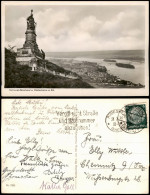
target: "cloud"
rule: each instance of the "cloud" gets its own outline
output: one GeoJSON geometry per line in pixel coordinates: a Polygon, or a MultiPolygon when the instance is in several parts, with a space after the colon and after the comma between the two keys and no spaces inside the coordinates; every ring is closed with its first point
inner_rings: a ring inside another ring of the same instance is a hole
{"type": "Polygon", "coordinates": [[[68,23],[70,19],[66,10],[63,10],[55,12],[56,11],[51,8],[50,8],[43,12],[39,12],[34,16],[38,22],[37,33],[40,37],[50,35],[48,36],[54,35],[58,35],[64,33],[66,25],[66,23],[68,23]]]}
{"type": "Polygon", "coordinates": [[[137,29],[130,29],[132,30],[127,30],[122,33],[122,34],[134,37],[139,37],[137,36],[141,35],[142,31],[141,33],[141,30],[137,29]]]}
{"type": "MultiPolygon", "coordinates": [[[[144,15],[135,10],[124,10],[116,13],[110,18],[105,19],[102,20],[100,16],[99,17],[95,15],[90,13],[82,17],[75,18],[78,13],[76,10],[76,15],[72,13],[69,9],[60,9],[48,8],[34,14],[35,21],[37,22],[37,42],[40,48],[41,48],[45,51],[79,51],[94,50],[133,49],[144,49],[144,29],[142,25],[144,19],[144,15]]],[[[7,40],[7,44],[12,42],[12,45],[17,45],[18,47],[22,47],[24,40],[23,36],[25,32],[26,26],[26,20],[22,16],[16,24],[17,29],[20,29],[20,31],[17,38],[12,41],[7,40]]],[[[10,28],[14,25],[12,24],[8,27],[10,28]]],[[[16,28],[12,30],[15,32],[16,28]]]]}
{"type": "Polygon", "coordinates": [[[86,17],[82,20],[80,22],[77,27],[79,30],[84,31],[91,33],[93,33],[97,31],[102,23],[101,21],[96,18],[96,17],[91,15],[91,16],[86,17]]]}
{"type": "Polygon", "coordinates": [[[16,37],[22,37],[22,39],[25,35],[26,27],[26,18],[24,17],[20,17],[22,18],[18,18],[17,21],[10,21],[6,22],[5,26],[6,25],[5,29],[6,27],[6,33],[5,31],[6,36],[6,40],[9,41],[11,41],[11,39],[16,39],[16,37]]]}
{"type": "Polygon", "coordinates": [[[113,31],[120,30],[120,29],[122,26],[122,22],[124,14],[125,13],[121,12],[119,14],[110,20],[109,20],[105,22],[104,23],[102,27],[102,30],[101,31],[105,33],[110,32],[108,31],[113,31]]]}

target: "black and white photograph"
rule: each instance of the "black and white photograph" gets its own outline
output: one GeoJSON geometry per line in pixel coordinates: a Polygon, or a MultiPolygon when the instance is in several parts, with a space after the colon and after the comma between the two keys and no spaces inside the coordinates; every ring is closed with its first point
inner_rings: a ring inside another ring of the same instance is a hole
{"type": "MultiPolygon", "coordinates": [[[[92,95],[93,90],[95,95],[99,91],[107,90],[111,96],[112,90],[117,96],[122,90],[125,96],[127,90],[132,91],[133,95],[140,91],[145,91],[148,86],[148,10],[148,6],[147,2],[133,2],[129,4],[113,2],[55,2],[51,3],[45,2],[17,2],[3,2],[2,12],[3,42],[3,88],[11,91],[29,89],[39,90],[50,89],[58,90],[61,89],[71,90],[75,89],[75,93],[79,95],[77,89],[84,90],[84,96],[88,90],[88,94],[92,95]]],[[[63,92],[65,96],[65,90],[63,92]]]]}
{"type": "Polygon", "coordinates": [[[56,98],[13,98],[2,99],[2,126],[1,131],[2,137],[1,152],[1,165],[2,163],[1,179],[2,193],[19,194],[23,192],[25,194],[138,194],[148,194],[149,188],[149,100],[145,98],[108,98],[56,98]]]}

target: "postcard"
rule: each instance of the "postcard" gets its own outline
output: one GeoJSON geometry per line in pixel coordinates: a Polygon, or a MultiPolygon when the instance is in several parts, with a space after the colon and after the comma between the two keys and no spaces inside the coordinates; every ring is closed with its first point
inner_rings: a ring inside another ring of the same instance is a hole
{"type": "Polygon", "coordinates": [[[59,193],[66,194],[82,193],[89,194],[87,193],[134,194],[147,194],[149,183],[149,103],[148,99],[2,99],[2,115],[1,148],[2,170],[1,174],[2,188],[2,193],[29,193],[52,194],[59,193]]]}
{"type": "Polygon", "coordinates": [[[120,2],[92,1],[75,1],[71,2],[65,1],[41,1],[43,2],[35,1],[3,1],[1,14],[2,18],[2,96],[98,96],[147,96],[149,93],[149,67],[148,63],[149,17],[148,1],[139,1],[135,2],[129,1],[120,2]]]}

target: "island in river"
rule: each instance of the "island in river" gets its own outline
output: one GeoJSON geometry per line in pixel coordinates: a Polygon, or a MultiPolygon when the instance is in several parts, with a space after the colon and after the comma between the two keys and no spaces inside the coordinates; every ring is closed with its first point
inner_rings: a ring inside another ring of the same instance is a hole
{"type": "Polygon", "coordinates": [[[116,63],[116,66],[124,68],[136,69],[135,68],[133,65],[129,64],[120,63],[116,63]]]}

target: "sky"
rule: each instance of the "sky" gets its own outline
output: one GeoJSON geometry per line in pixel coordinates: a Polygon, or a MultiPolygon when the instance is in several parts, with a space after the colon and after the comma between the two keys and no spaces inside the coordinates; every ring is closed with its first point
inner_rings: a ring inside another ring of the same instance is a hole
{"type": "Polygon", "coordinates": [[[12,46],[16,45],[16,48],[20,48],[23,46],[25,39],[25,33],[27,25],[26,19],[30,14],[33,8],[33,12],[34,18],[37,23],[36,31],[37,37],[37,43],[40,49],[42,49],[46,52],[88,51],[109,50],[128,50],[145,49],[145,14],[143,5],[123,5],[125,6],[117,5],[76,5],[72,6],[62,5],[51,5],[23,6],[7,5],[5,8],[5,46],[11,45],[12,46]]]}

